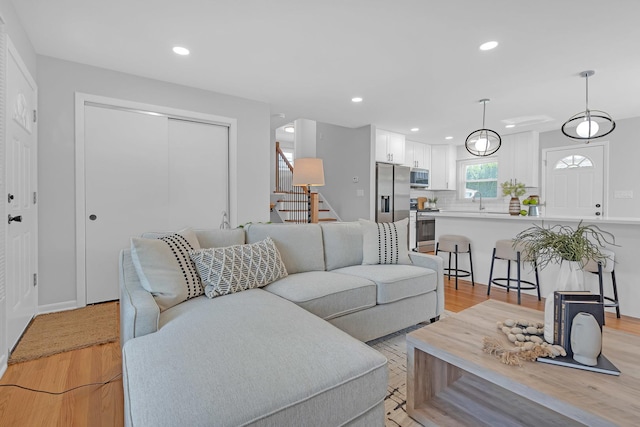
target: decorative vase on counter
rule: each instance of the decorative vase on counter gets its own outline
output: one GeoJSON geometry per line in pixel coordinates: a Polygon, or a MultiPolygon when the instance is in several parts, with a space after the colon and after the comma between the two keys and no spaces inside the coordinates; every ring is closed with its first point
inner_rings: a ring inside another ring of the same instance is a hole
{"type": "MultiPolygon", "coordinates": [[[[581,291],[585,290],[584,281],[584,276],[580,261],[571,261],[563,260],[560,265],[560,269],[557,278],[555,290],[562,291],[581,291]]],[[[546,298],[545,302],[544,321],[544,340],[553,345],[554,337],[554,292],[552,291],[546,298]]]]}
{"type": "Polygon", "coordinates": [[[513,197],[510,199],[509,206],[509,214],[515,216],[520,214],[521,207],[520,200],[518,197],[513,197]]]}

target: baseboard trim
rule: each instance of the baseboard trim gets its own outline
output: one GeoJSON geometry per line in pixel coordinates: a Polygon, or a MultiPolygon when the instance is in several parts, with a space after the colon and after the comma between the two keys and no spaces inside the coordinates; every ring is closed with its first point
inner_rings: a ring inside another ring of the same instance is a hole
{"type": "Polygon", "coordinates": [[[75,300],[68,301],[59,303],[57,303],[38,306],[38,314],[43,314],[70,310],[78,308],[77,301],[75,300]]]}

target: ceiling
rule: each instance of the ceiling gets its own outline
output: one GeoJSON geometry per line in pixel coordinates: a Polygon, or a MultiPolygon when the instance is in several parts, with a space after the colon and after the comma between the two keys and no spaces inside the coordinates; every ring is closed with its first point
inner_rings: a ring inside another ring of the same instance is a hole
{"type": "Polygon", "coordinates": [[[482,126],[482,98],[488,98],[486,125],[504,135],[521,131],[558,129],[567,118],[584,108],[585,82],[577,73],[591,68],[597,72],[589,81],[590,108],[605,110],[616,120],[640,115],[640,0],[456,0],[314,0],[12,0],[37,53],[155,79],[266,102],[271,106],[273,128],[301,117],[348,127],[371,125],[409,135],[408,139],[431,143],[462,143],[468,133],[482,126]],[[170,49],[177,44],[189,48],[192,54],[186,57],[176,56],[170,49]],[[500,43],[496,49],[484,52],[477,47],[490,39],[500,43]],[[503,128],[510,120],[525,123],[512,129],[503,128]],[[350,102],[355,95],[365,99],[359,104],[350,102]]]}

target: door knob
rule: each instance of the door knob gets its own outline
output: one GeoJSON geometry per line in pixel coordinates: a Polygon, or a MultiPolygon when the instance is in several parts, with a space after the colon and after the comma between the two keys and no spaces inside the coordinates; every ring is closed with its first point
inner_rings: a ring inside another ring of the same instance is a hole
{"type": "Polygon", "coordinates": [[[596,208],[600,208],[601,207],[601,203],[600,205],[599,203],[595,205],[596,208]]]}
{"type": "Polygon", "coordinates": [[[22,216],[20,215],[13,217],[13,216],[9,214],[8,217],[8,224],[11,224],[11,222],[22,222],[22,216]]]}
{"type": "Polygon", "coordinates": [[[601,214],[601,212],[596,212],[595,214],[596,216],[600,216],[601,214]]]}

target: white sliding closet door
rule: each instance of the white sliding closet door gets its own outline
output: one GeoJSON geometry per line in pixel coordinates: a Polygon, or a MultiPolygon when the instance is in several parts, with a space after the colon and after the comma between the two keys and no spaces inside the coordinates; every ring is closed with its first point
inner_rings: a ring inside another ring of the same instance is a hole
{"type": "Polygon", "coordinates": [[[174,119],[169,119],[169,200],[171,229],[176,229],[188,225],[194,228],[219,228],[222,210],[228,212],[228,127],[174,119]]]}
{"type": "Polygon", "coordinates": [[[85,209],[86,213],[85,270],[87,304],[119,299],[117,264],[119,251],[130,246],[130,238],[148,231],[171,231],[188,226],[199,228],[217,228],[221,211],[227,209],[228,169],[228,133],[226,127],[171,119],[165,116],[87,105],[85,109],[85,209]]]}

